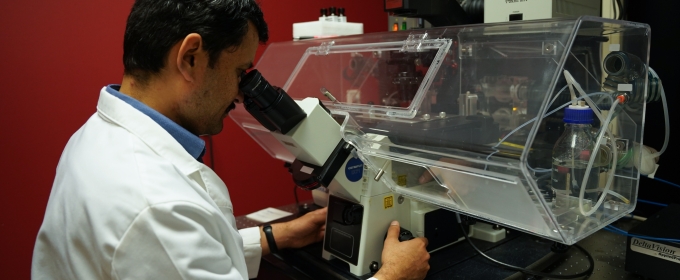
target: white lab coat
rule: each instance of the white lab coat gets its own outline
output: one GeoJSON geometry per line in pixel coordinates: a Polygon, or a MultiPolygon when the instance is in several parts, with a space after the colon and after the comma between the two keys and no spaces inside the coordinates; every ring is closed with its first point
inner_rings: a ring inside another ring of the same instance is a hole
{"type": "Polygon", "coordinates": [[[70,139],[61,157],[42,226],[39,231],[33,254],[32,279],[246,279],[257,276],[261,254],[259,228],[253,228],[237,231],[229,194],[223,181],[209,168],[196,160],[164,129],[146,115],[102,89],[95,114],[70,139]]]}

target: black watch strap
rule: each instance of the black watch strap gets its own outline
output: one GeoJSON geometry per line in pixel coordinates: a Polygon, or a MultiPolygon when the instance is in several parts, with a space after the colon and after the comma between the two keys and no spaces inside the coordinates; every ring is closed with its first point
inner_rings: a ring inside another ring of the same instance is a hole
{"type": "Polygon", "coordinates": [[[269,224],[264,224],[262,228],[263,231],[267,240],[268,245],[269,247],[270,253],[274,254],[278,253],[278,248],[275,241],[273,234],[271,225],[269,224]]]}

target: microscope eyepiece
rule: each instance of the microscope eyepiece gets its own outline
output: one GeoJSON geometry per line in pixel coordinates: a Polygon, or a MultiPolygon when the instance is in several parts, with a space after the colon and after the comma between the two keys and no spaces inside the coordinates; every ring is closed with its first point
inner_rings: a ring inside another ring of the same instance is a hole
{"type": "Polygon", "coordinates": [[[288,94],[281,88],[270,85],[264,78],[259,71],[253,70],[243,76],[239,85],[240,90],[244,93],[244,105],[247,111],[266,128],[271,131],[277,131],[285,134],[289,131],[305,118],[306,114],[288,94]]]}

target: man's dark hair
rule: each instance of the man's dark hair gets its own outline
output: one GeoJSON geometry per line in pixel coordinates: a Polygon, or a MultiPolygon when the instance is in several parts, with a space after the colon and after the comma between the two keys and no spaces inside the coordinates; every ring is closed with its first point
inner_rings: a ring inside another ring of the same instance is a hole
{"type": "Polygon", "coordinates": [[[196,33],[202,36],[203,43],[203,49],[209,53],[209,67],[214,67],[222,51],[228,48],[240,45],[248,30],[248,21],[252,22],[257,30],[260,42],[265,43],[268,39],[268,29],[259,6],[254,0],[136,0],[128,17],[124,39],[124,50],[123,61],[125,74],[133,77],[142,84],[146,83],[151,76],[158,73],[165,65],[166,58],[172,46],[186,37],[189,33],[196,33]]]}

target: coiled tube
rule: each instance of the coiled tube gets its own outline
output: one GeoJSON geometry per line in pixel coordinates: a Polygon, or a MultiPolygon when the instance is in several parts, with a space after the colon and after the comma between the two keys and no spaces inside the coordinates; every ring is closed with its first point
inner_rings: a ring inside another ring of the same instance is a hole
{"type": "MultiPolygon", "coordinates": [[[[594,213],[600,206],[603,202],[612,185],[618,159],[618,153],[615,152],[611,153],[613,157],[612,166],[610,170],[604,190],[597,203],[589,211],[585,211],[583,207],[584,196],[586,190],[585,186],[587,182],[595,160],[596,159],[606,131],[614,115],[616,115],[616,108],[619,103],[619,99],[616,99],[613,104],[607,117],[602,124],[602,129],[597,139],[586,169],[581,186],[579,197],[579,209],[582,214],[587,217],[594,213]]],[[[609,137],[612,147],[617,146],[612,137],[609,137]]]]}

